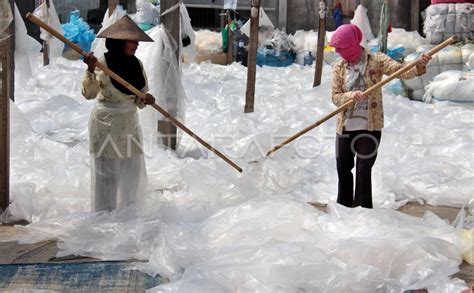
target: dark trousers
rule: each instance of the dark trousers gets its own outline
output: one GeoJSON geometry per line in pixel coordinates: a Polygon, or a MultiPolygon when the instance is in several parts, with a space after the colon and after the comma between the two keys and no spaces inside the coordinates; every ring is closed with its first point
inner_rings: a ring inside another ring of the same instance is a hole
{"type": "Polygon", "coordinates": [[[344,131],[342,135],[337,134],[336,141],[336,155],[338,179],[338,193],[337,202],[345,206],[350,207],[361,206],[367,208],[372,208],[372,195],[371,174],[372,168],[376,160],[377,152],[381,137],[381,131],[344,131]],[[356,156],[356,175],[355,194],[353,188],[353,175],[351,170],[354,168],[354,159],[356,156]]]}

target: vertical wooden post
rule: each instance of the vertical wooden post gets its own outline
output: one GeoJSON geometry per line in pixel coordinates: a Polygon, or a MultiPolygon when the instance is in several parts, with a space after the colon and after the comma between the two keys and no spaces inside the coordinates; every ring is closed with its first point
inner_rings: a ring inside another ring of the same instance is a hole
{"type": "Polygon", "coordinates": [[[279,0],[278,3],[278,28],[283,31],[286,31],[287,25],[287,0],[279,0]]]}
{"type": "Polygon", "coordinates": [[[228,9],[226,13],[227,21],[227,29],[228,37],[227,56],[227,63],[228,65],[232,63],[233,61],[233,42],[234,34],[232,29],[231,28],[231,27],[233,20],[230,15],[230,13],[228,9]]]}
{"type": "Polygon", "coordinates": [[[380,17],[379,31],[378,38],[378,43],[379,51],[385,54],[387,54],[387,49],[388,51],[387,44],[388,34],[388,30],[390,22],[390,15],[389,0],[384,0],[382,5],[380,17]]]}
{"type": "MultiPolygon", "coordinates": [[[[165,28],[169,31],[172,37],[178,45],[176,52],[175,51],[177,63],[179,66],[180,48],[181,41],[180,38],[180,11],[179,6],[177,9],[171,12],[161,16],[161,22],[165,28]]],[[[170,121],[158,121],[158,130],[163,136],[163,143],[167,146],[174,150],[176,150],[177,127],[173,125],[170,121]]],[[[180,0],[161,0],[160,5],[160,9],[161,13],[165,12],[168,9],[178,4],[180,0]]],[[[165,97],[168,99],[175,99],[174,104],[177,105],[177,97],[165,97]]],[[[171,110],[171,115],[175,115],[178,113],[174,113],[171,110]]]]}
{"type": "Polygon", "coordinates": [[[249,113],[254,112],[255,85],[256,79],[256,58],[258,42],[258,32],[260,12],[260,0],[252,0],[251,14],[250,23],[250,36],[248,53],[247,72],[247,79],[246,98],[244,112],[249,113]]]}
{"type": "MultiPolygon", "coordinates": [[[[47,40],[43,40],[43,65],[46,66],[50,64],[49,53],[49,41],[47,40]]],[[[43,0],[42,2],[46,4],[47,9],[46,10],[46,17],[48,20],[50,16],[49,14],[50,0],[43,0]]]]}
{"type": "Polygon", "coordinates": [[[412,0],[411,3],[411,30],[413,31],[417,31],[419,30],[420,18],[420,4],[419,0],[412,0]]]}
{"type": "Polygon", "coordinates": [[[324,55],[324,50],[326,30],[326,16],[327,14],[325,1],[321,0],[319,3],[319,23],[318,38],[317,51],[315,69],[315,75],[313,85],[313,87],[319,86],[321,83],[323,65],[324,55]]]}
{"type": "MultiPolygon", "coordinates": [[[[9,107],[10,99],[13,100],[14,94],[14,59],[15,39],[14,35],[15,31],[14,19],[7,30],[7,31],[10,36],[3,41],[0,45],[0,57],[2,69],[1,74],[0,107],[0,209],[5,210],[9,205],[10,200],[9,195],[9,179],[10,175],[9,171],[10,151],[10,136],[9,132],[10,116],[9,107]]],[[[14,0],[9,0],[13,17],[14,18],[13,7],[14,0]]]]}
{"type": "Polygon", "coordinates": [[[108,0],[108,4],[109,18],[112,15],[116,8],[117,4],[117,0],[108,0]]]}

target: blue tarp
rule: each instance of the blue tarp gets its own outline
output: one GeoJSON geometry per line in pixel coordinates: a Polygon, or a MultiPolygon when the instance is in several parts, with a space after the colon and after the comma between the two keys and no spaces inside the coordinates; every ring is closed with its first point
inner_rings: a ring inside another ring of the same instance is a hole
{"type": "Polygon", "coordinates": [[[261,66],[284,67],[293,64],[295,59],[295,55],[290,51],[282,50],[278,53],[274,50],[262,48],[257,49],[257,65],[261,66]]]}
{"type": "Polygon", "coordinates": [[[141,292],[169,281],[161,276],[152,277],[144,273],[134,270],[128,269],[134,264],[129,262],[120,262],[86,262],[64,263],[19,264],[14,264],[0,265],[0,290],[6,290],[22,288],[46,289],[64,292],[141,292]]]}

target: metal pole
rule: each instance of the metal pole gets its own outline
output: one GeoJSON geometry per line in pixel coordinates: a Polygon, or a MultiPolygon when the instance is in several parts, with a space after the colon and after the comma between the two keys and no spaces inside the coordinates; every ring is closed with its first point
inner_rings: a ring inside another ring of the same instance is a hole
{"type": "Polygon", "coordinates": [[[315,75],[313,85],[313,87],[319,86],[321,83],[323,65],[324,55],[324,50],[326,30],[326,16],[327,14],[325,1],[319,1],[319,24],[318,39],[317,52],[315,68],[315,75]]]}
{"type": "Polygon", "coordinates": [[[258,42],[258,29],[259,25],[260,5],[260,0],[252,0],[251,15],[249,49],[248,48],[247,77],[246,100],[245,105],[244,112],[249,113],[254,112],[255,84],[256,82],[256,57],[258,42]]]}

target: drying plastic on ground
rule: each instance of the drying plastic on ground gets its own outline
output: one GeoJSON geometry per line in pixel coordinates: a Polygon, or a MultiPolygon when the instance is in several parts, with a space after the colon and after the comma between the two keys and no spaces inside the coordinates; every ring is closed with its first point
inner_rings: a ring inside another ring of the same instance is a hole
{"type": "MultiPolygon", "coordinates": [[[[432,292],[458,291],[466,286],[463,281],[449,278],[458,270],[463,254],[472,249],[462,227],[473,229],[467,217],[455,228],[429,212],[421,220],[392,210],[410,201],[459,207],[470,204],[474,187],[474,114],[474,109],[468,105],[445,102],[430,104],[416,102],[384,91],[385,125],[378,157],[373,173],[374,210],[344,208],[334,203],[337,190],[334,150],[335,120],[331,120],[269,157],[264,156],[271,147],[335,109],[330,100],[331,67],[324,67],[321,87],[313,88],[314,67],[294,65],[284,68],[258,67],[254,113],[243,114],[247,70],[239,64],[220,66],[207,63],[182,65],[186,125],[244,168],[241,175],[185,134],[176,153],[157,144],[155,112],[149,108],[139,111],[143,128],[149,186],[146,194],[137,205],[110,213],[90,213],[90,165],[87,124],[94,101],[87,101],[80,95],[80,81],[85,69],[83,62],[60,59],[53,65],[34,68],[36,78],[15,85],[15,103],[11,103],[11,217],[28,219],[32,224],[18,228],[19,236],[13,240],[28,243],[49,239],[58,239],[59,256],[71,254],[90,256],[110,260],[135,258],[149,261],[136,269],[169,277],[172,282],[150,292],[233,292],[237,291],[286,292],[340,292],[350,290],[361,292],[396,292],[427,287],[432,292]],[[328,203],[328,213],[320,212],[306,202],[328,203]]],[[[152,67],[154,54],[143,52],[142,62],[152,67]]]]}

